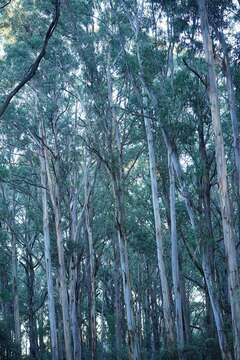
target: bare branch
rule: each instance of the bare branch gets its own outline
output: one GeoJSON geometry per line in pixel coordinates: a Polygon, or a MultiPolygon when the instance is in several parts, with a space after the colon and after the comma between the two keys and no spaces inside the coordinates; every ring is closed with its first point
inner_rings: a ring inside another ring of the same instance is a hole
{"type": "Polygon", "coordinates": [[[2,116],[5,112],[12,99],[24,86],[27,83],[31,80],[36,73],[36,71],[37,71],[41,61],[45,55],[49,40],[50,40],[57,25],[59,19],[60,13],[60,0],[55,0],[55,10],[54,14],[53,19],[49,27],[45,36],[44,42],[41,50],[33,64],[30,67],[28,71],[23,78],[16,86],[7,96],[4,102],[0,108],[0,119],[2,116]]]}
{"type": "Polygon", "coordinates": [[[195,75],[196,75],[205,87],[207,88],[208,86],[206,79],[200,74],[199,73],[198,71],[189,65],[185,59],[183,59],[183,62],[186,67],[195,75]]]}
{"type": "Polygon", "coordinates": [[[4,4],[0,6],[0,10],[1,10],[8,6],[11,2],[11,0],[8,1],[4,4]]]}

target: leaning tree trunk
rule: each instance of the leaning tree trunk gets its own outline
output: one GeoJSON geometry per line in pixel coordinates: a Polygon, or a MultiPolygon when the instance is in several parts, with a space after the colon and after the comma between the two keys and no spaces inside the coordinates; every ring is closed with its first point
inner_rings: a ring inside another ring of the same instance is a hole
{"type": "Polygon", "coordinates": [[[213,127],[215,136],[215,143],[216,155],[217,171],[219,187],[220,203],[222,219],[225,250],[227,257],[228,279],[228,287],[231,309],[233,333],[234,337],[234,346],[235,360],[240,360],[240,310],[239,291],[240,291],[236,249],[235,239],[235,235],[228,191],[227,173],[227,169],[224,148],[224,144],[220,116],[219,100],[218,99],[216,77],[213,50],[209,30],[207,12],[205,0],[198,0],[199,12],[200,13],[201,25],[205,55],[208,66],[209,80],[209,95],[213,127]]]}
{"type": "Polygon", "coordinates": [[[182,360],[185,358],[183,351],[185,345],[184,336],[184,330],[183,307],[183,302],[181,290],[181,285],[179,265],[178,244],[176,221],[175,188],[175,176],[172,161],[171,153],[168,154],[169,168],[170,190],[170,206],[171,228],[171,250],[172,255],[171,257],[172,267],[173,287],[174,291],[175,313],[176,332],[177,338],[177,343],[179,355],[179,359],[182,360]]]}
{"type": "Polygon", "coordinates": [[[40,161],[40,168],[41,182],[42,190],[41,188],[42,196],[43,220],[44,251],[45,261],[47,282],[48,298],[48,308],[50,328],[51,345],[52,353],[52,360],[59,360],[58,351],[57,328],[56,321],[56,312],[54,294],[54,290],[52,270],[51,252],[50,250],[51,246],[50,244],[49,221],[48,209],[47,194],[47,178],[43,150],[39,157],[40,161]]]}

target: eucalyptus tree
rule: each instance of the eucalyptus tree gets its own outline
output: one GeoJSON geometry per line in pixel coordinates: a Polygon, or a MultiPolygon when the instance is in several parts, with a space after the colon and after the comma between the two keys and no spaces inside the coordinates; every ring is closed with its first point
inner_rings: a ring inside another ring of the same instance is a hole
{"type": "Polygon", "coordinates": [[[221,209],[225,248],[227,256],[228,268],[228,285],[232,316],[232,320],[235,344],[234,346],[235,358],[239,360],[240,354],[240,346],[239,342],[240,334],[240,329],[239,327],[240,319],[238,319],[240,312],[240,303],[238,298],[239,286],[239,276],[237,260],[236,243],[236,234],[233,223],[233,219],[229,196],[226,164],[224,148],[224,144],[221,124],[219,102],[218,98],[214,58],[211,40],[209,30],[207,10],[205,1],[198,1],[200,18],[201,20],[201,27],[205,54],[208,65],[209,81],[209,94],[213,126],[215,136],[216,158],[218,177],[221,209]]]}
{"type": "Polygon", "coordinates": [[[183,1],[159,0],[145,1],[111,0],[35,2],[7,1],[0,6],[1,34],[3,40],[0,50],[1,85],[0,181],[0,357],[4,359],[36,358],[59,359],[153,359],[160,358],[183,359],[239,359],[238,332],[238,240],[237,236],[238,194],[238,128],[239,76],[236,62],[238,51],[238,36],[234,33],[239,21],[237,4],[231,1],[183,1]],[[232,337],[235,343],[233,352],[232,337]]]}

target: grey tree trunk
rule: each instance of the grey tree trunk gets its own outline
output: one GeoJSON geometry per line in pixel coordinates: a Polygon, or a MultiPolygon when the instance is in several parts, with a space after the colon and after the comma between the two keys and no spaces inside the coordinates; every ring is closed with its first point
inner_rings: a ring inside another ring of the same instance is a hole
{"type": "MultiPolygon", "coordinates": [[[[30,245],[28,244],[26,248],[26,262],[25,269],[26,273],[27,293],[28,315],[29,338],[30,352],[30,358],[33,360],[39,360],[39,352],[37,332],[36,315],[34,300],[35,296],[35,275],[33,259],[30,245]]],[[[31,242],[28,239],[29,243],[31,242]]]]}
{"type": "Polygon", "coordinates": [[[96,344],[97,339],[96,332],[96,307],[95,284],[95,256],[93,243],[93,239],[91,223],[90,218],[90,208],[89,199],[90,189],[89,176],[88,172],[89,172],[87,161],[86,158],[85,173],[84,175],[85,177],[84,189],[85,193],[85,222],[87,234],[88,241],[89,257],[89,261],[90,275],[89,280],[90,290],[89,294],[90,298],[89,300],[90,306],[90,318],[91,342],[90,347],[91,345],[91,359],[94,360],[96,359],[96,348],[97,342],[96,344]]]}
{"type": "Polygon", "coordinates": [[[228,47],[225,40],[223,32],[218,32],[218,37],[220,41],[224,56],[224,67],[226,79],[228,99],[230,114],[232,124],[233,142],[234,151],[235,159],[236,174],[238,191],[238,197],[240,194],[240,148],[239,129],[237,112],[235,92],[234,89],[232,76],[230,66],[228,47]]]}
{"type": "Polygon", "coordinates": [[[77,266],[77,258],[76,254],[73,254],[70,263],[70,290],[69,294],[70,302],[70,309],[71,325],[73,344],[73,359],[76,360],[81,360],[81,343],[79,327],[78,323],[77,308],[77,301],[76,297],[77,285],[77,279],[78,275],[77,266]]]}
{"type": "Polygon", "coordinates": [[[240,360],[240,306],[239,293],[240,289],[238,268],[237,261],[237,257],[235,239],[235,235],[228,191],[227,170],[224,148],[224,144],[220,116],[219,102],[218,98],[216,78],[214,59],[211,38],[210,38],[207,12],[205,0],[198,0],[198,4],[199,10],[205,55],[208,67],[209,81],[209,96],[213,127],[215,138],[216,159],[220,201],[225,249],[227,257],[228,279],[228,287],[231,309],[233,333],[234,335],[234,346],[235,360],[240,360]]]}
{"type": "Polygon", "coordinates": [[[175,314],[175,319],[177,340],[177,344],[179,355],[179,359],[181,360],[185,359],[183,351],[185,345],[184,334],[183,304],[181,289],[181,285],[179,265],[178,244],[177,230],[176,225],[176,221],[175,188],[175,177],[173,165],[172,160],[171,153],[168,153],[170,188],[170,206],[171,228],[171,258],[172,268],[173,286],[174,292],[175,314]]]}
{"type": "Polygon", "coordinates": [[[13,301],[14,321],[14,340],[16,344],[17,348],[18,355],[20,358],[21,354],[21,338],[20,323],[19,302],[18,284],[17,273],[18,273],[17,268],[17,256],[16,241],[16,237],[14,233],[12,233],[11,249],[12,253],[12,279],[13,297],[13,301]]]}
{"type": "Polygon", "coordinates": [[[52,270],[51,251],[49,227],[48,203],[47,200],[47,177],[44,158],[44,154],[43,150],[39,157],[40,161],[40,167],[41,183],[42,187],[41,191],[42,195],[43,220],[44,249],[45,262],[47,282],[48,298],[48,308],[50,327],[51,346],[52,354],[52,360],[59,360],[58,351],[57,328],[56,321],[56,314],[54,294],[54,290],[52,270]]]}
{"type": "Polygon", "coordinates": [[[151,124],[151,120],[145,116],[144,119],[146,133],[147,137],[150,172],[151,181],[152,199],[154,216],[157,251],[157,255],[159,271],[161,282],[163,301],[163,308],[164,318],[168,345],[171,349],[175,344],[174,328],[174,324],[171,310],[170,299],[170,292],[167,277],[166,270],[163,253],[163,241],[161,227],[161,223],[159,202],[159,198],[157,186],[156,164],[155,155],[154,145],[153,140],[153,132],[151,124]]]}
{"type": "MultiPolygon", "coordinates": [[[[82,346],[81,342],[80,329],[78,319],[78,298],[77,294],[78,290],[78,270],[79,256],[77,243],[79,236],[79,230],[82,219],[81,215],[78,222],[77,209],[78,194],[77,183],[77,164],[74,156],[74,162],[75,162],[72,180],[71,184],[70,199],[70,214],[71,218],[70,235],[71,240],[74,245],[71,256],[69,270],[69,301],[70,309],[71,327],[73,343],[73,360],[81,360],[82,356],[82,346]]],[[[76,137],[77,131],[76,127],[78,115],[78,102],[76,102],[75,109],[75,122],[74,135],[72,139],[72,147],[76,146],[76,137]]]]}
{"type": "Polygon", "coordinates": [[[202,170],[201,193],[201,198],[202,202],[201,206],[203,214],[201,217],[201,222],[199,225],[199,232],[201,236],[202,267],[212,310],[213,315],[217,331],[219,345],[221,352],[222,359],[227,360],[233,359],[230,353],[224,328],[223,314],[218,297],[214,280],[214,269],[213,265],[214,261],[214,238],[212,224],[211,206],[210,189],[211,189],[207,153],[204,136],[204,127],[202,117],[200,117],[198,129],[199,139],[199,151],[201,160],[202,170]]]}
{"type": "Polygon", "coordinates": [[[110,135],[112,143],[111,163],[111,169],[107,169],[110,174],[115,204],[115,215],[117,232],[120,258],[121,274],[122,276],[124,300],[127,324],[128,342],[128,352],[129,360],[140,360],[140,353],[139,340],[137,334],[133,306],[128,258],[127,245],[127,238],[125,226],[125,217],[124,194],[124,180],[121,153],[121,148],[120,135],[112,97],[112,81],[109,60],[108,58],[107,74],[108,86],[108,99],[111,112],[112,132],[110,135]]]}
{"type": "Polygon", "coordinates": [[[145,128],[147,139],[149,162],[150,174],[151,182],[152,200],[154,216],[157,253],[158,264],[162,290],[163,302],[163,310],[167,341],[170,349],[174,347],[175,343],[174,324],[171,308],[170,297],[170,291],[169,289],[166,271],[163,253],[163,241],[161,227],[161,223],[159,201],[159,197],[157,183],[156,159],[155,154],[152,123],[151,119],[147,116],[146,112],[147,104],[147,97],[146,99],[147,91],[146,86],[144,80],[143,73],[142,62],[140,54],[140,50],[137,41],[137,50],[138,62],[140,69],[140,78],[142,86],[143,100],[143,111],[145,128]]]}
{"type": "Polygon", "coordinates": [[[115,327],[115,344],[116,356],[116,360],[120,360],[122,342],[121,335],[121,300],[120,296],[121,284],[120,261],[119,254],[119,250],[117,247],[116,243],[117,239],[113,238],[114,256],[114,305],[115,327]]]}
{"type": "MultiPolygon", "coordinates": [[[[64,253],[63,237],[61,225],[60,196],[59,198],[59,186],[58,182],[60,177],[59,172],[59,159],[58,155],[54,162],[55,170],[54,176],[51,172],[50,166],[48,158],[48,152],[46,147],[44,147],[44,156],[48,183],[50,195],[54,213],[55,225],[57,241],[58,258],[59,264],[60,295],[62,311],[63,321],[64,339],[66,356],[66,360],[72,360],[71,338],[70,327],[69,308],[68,295],[65,264],[64,253]]],[[[42,126],[42,136],[46,145],[46,137],[42,126]]]]}
{"type": "Polygon", "coordinates": [[[117,228],[118,242],[120,254],[120,260],[121,270],[123,285],[123,290],[125,307],[127,324],[128,342],[129,360],[140,360],[140,354],[139,343],[137,335],[133,307],[133,303],[132,298],[130,277],[128,260],[126,231],[125,230],[123,196],[121,188],[114,181],[113,186],[116,210],[116,222],[117,228]]]}

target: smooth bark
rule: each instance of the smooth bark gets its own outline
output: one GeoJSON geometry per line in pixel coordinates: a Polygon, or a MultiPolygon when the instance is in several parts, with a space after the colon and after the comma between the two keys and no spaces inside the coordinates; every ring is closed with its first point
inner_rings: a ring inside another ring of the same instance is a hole
{"type": "Polygon", "coordinates": [[[233,222],[228,189],[227,172],[227,168],[224,148],[224,144],[220,116],[219,100],[218,98],[216,76],[212,43],[209,31],[208,18],[205,0],[198,0],[198,4],[201,23],[201,28],[205,55],[208,67],[209,83],[209,95],[213,129],[214,129],[217,170],[219,188],[220,206],[221,210],[223,231],[225,250],[227,258],[228,278],[228,287],[231,309],[233,333],[234,335],[234,346],[235,360],[240,360],[240,308],[239,293],[240,289],[238,267],[237,263],[236,242],[235,244],[236,238],[233,222]]]}
{"type": "Polygon", "coordinates": [[[175,181],[175,175],[172,161],[171,152],[168,155],[169,176],[170,184],[170,206],[171,228],[171,262],[172,266],[173,288],[174,292],[175,314],[175,319],[177,340],[177,344],[179,355],[179,359],[184,359],[183,349],[185,345],[184,336],[184,330],[183,307],[183,302],[181,290],[181,282],[179,265],[178,244],[178,240],[176,222],[176,218],[175,181]]]}
{"type": "MultiPolygon", "coordinates": [[[[90,316],[90,323],[91,337],[90,341],[91,353],[91,359],[94,360],[96,359],[96,347],[97,343],[96,328],[96,307],[95,284],[95,256],[93,242],[93,237],[90,217],[90,213],[89,194],[90,193],[89,172],[88,164],[86,163],[84,177],[85,175],[84,191],[85,189],[85,222],[88,241],[89,259],[89,294],[90,316]]],[[[86,161],[87,162],[87,158],[86,161]]]]}
{"type": "Polygon", "coordinates": [[[115,220],[116,224],[120,257],[120,262],[123,287],[124,300],[127,324],[128,344],[128,354],[129,360],[140,360],[140,353],[139,340],[137,335],[132,296],[127,247],[127,237],[125,219],[124,180],[121,153],[121,146],[120,135],[112,97],[112,81],[109,60],[108,58],[107,74],[108,88],[108,100],[111,114],[112,130],[111,136],[113,141],[111,159],[111,168],[107,168],[108,172],[110,173],[115,205],[115,220]]]}
{"type": "Polygon", "coordinates": [[[47,201],[47,177],[44,158],[44,154],[43,150],[39,157],[40,161],[40,167],[41,183],[42,187],[41,191],[42,197],[43,221],[44,250],[45,262],[47,283],[48,297],[48,309],[50,328],[51,347],[52,353],[52,360],[59,360],[58,349],[57,331],[56,318],[56,312],[54,294],[54,290],[52,268],[51,249],[49,227],[48,202],[47,201]]]}
{"type": "MultiPolygon", "coordinates": [[[[49,156],[46,146],[44,148],[44,156],[48,183],[51,201],[52,203],[54,215],[57,244],[59,267],[60,294],[61,303],[63,320],[64,339],[66,356],[66,360],[72,360],[71,338],[70,327],[69,309],[68,294],[65,263],[64,248],[63,237],[61,223],[60,199],[59,184],[60,175],[59,174],[59,154],[55,162],[55,171],[53,175],[50,168],[48,156],[49,156]]],[[[45,145],[46,143],[46,137],[42,125],[42,137],[44,140],[45,145]]]]}
{"type": "Polygon", "coordinates": [[[20,322],[19,301],[18,282],[18,278],[17,273],[18,275],[17,262],[17,255],[16,240],[16,236],[13,232],[12,235],[11,247],[12,255],[12,279],[13,297],[13,301],[14,321],[14,340],[16,344],[17,348],[18,356],[21,356],[21,339],[20,322]]]}

